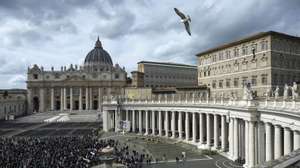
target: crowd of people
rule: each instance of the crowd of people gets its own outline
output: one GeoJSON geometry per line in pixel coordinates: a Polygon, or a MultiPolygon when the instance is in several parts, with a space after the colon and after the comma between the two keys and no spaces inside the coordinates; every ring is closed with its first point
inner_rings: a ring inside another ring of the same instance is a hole
{"type": "Polygon", "coordinates": [[[121,163],[130,168],[138,168],[142,167],[142,164],[151,161],[151,156],[140,153],[134,150],[130,150],[128,146],[122,145],[116,140],[98,140],[97,138],[90,136],[85,137],[18,137],[6,138],[4,137],[0,138],[0,162],[1,168],[16,168],[14,167],[26,168],[37,167],[42,168],[46,167],[57,168],[66,168],[64,167],[73,168],[71,167],[82,168],[91,167],[102,163],[101,156],[105,155],[101,151],[108,146],[112,148],[112,156],[114,156],[116,162],[121,163]]]}

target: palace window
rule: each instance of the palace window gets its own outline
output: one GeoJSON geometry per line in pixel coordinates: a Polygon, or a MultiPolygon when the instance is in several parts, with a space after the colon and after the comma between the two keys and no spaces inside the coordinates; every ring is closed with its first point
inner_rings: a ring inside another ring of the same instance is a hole
{"type": "Polygon", "coordinates": [[[239,55],[239,50],[240,49],[236,48],[234,50],[234,57],[238,57],[239,55]]]}
{"type": "Polygon", "coordinates": [[[219,55],[219,60],[223,60],[223,52],[220,52],[219,55]]]}
{"type": "Polygon", "coordinates": [[[231,50],[227,50],[226,53],[226,59],[230,59],[231,58],[230,51],[231,50]]]}
{"type": "Polygon", "coordinates": [[[230,81],[230,79],[226,79],[226,87],[229,88],[230,86],[231,79],[230,81]]]}
{"type": "Polygon", "coordinates": [[[239,85],[239,78],[234,78],[234,87],[238,87],[239,85]]]}
{"type": "Polygon", "coordinates": [[[216,80],[213,80],[212,85],[213,88],[216,88],[216,80]]]}
{"type": "Polygon", "coordinates": [[[261,78],[262,85],[266,85],[267,83],[267,74],[263,74],[262,73],[261,78]]]}
{"type": "Polygon", "coordinates": [[[245,86],[248,82],[248,77],[243,77],[242,82],[243,86],[245,86]]]}
{"type": "Polygon", "coordinates": [[[219,88],[223,88],[223,80],[220,80],[219,83],[219,88]]]}
{"type": "Polygon", "coordinates": [[[257,84],[257,76],[252,76],[252,78],[251,82],[252,86],[256,86],[257,84]]]}

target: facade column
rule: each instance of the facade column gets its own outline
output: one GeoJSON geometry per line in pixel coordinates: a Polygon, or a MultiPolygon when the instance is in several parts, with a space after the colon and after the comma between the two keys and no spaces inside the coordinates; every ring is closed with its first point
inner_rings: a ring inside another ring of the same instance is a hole
{"type": "Polygon", "coordinates": [[[284,155],[286,155],[290,153],[292,149],[291,142],[291,132],[290,128],[285,127],[284,130],[284,155]]]}
{"type": "Polygon", "coordinates": [[[142,134],[142,128],[143,130],[142,123],[142,110],[140,110],[138,111],[139,119],[139,133],[142,134]]]}
{"type": "Polygon", "coordinates": [[[93,95],[92,88],[89,88],[89,94],[90,98],[89,96],[90,101],[89,99],[89,106],[90,104],[89,109],[92,110],[93,110],[93,95]]]}
{"type": "Polygon", "coordinates": [[[185,114],[185,138],[187,142],[189,139],[189,114],[187,111],[185,114]]]}
{"type": "Polygon", "coordinates": [[[171,124],[172,134],[172,138],[175,138],[176,131],[175,126],[175,111],[172,111],[172,119],[171,124]]]}
{"type": "Polygon", "coordinates": [[[136,127],[135,116],[135,110],[132,110],[132,131],[135,132],[136,131],[136,127]]]}
{"type": "Polygon", "coordinates": [[[274,128],[275,128],[274,135],[274,159],[277,159],[282,156],[282,151],[281,146],[282,142],[281,137],[281,127],[279,125],[275,125],[274,128]]]}
{"type": "Polygon", "coordinates": [[[300,132],[296,130],[292,131],[294,132],[294,139],[293,150],[296,150],[300,148],[300,132]]]}
{"type": "Polygon", "coordinates": [[[206,116],[206,122],[207,126],[206,129],[207,127],[206,133],[207,131],[207,144],[206,144],[208,149],[209,147],[210,149],[211,143],[211,127],[210,118],[210,114],[207,113],[206,116]]]}
{"type": "Polygon", "coordinates": [[[64,110],[67,110],[67,94],[66,89],[65,87],[63,91],[64,93],[64,110]]]}
{"type": "MultiPolygon", "coordinates": [[[[249,162],[248,163],[248,167],[252,168],[253,166],[254,168],[255,162],[255,137],[254,122],[249,121],[249,138],[248,136],[249,140],[248,138],[249,142],[249,157],[248,155],[249,159],[248,157],[249,162]]],[[[236,143],[235,141],[234,143],[236,143]]]]}
{"type": "Polygon", "coordinates": [[[43,88],[41,88],[40,91],[39,95],[40,93],[40,101],[39,108],[39,112],[44,112],[45,110],[45,89],[43,88]]]}
{"type": "Polygon", "coordinates": [[[82,110],[82,88],[80,86],[79,91],[79,110],[82,110]]]}
{"type": "Polygon", "coordinates": [[[127,109],[126,111],[125,114],[126,112],[125,116],[125,120],[128,121],[129,121],[129,111],[127,109]]]}
{"type": "Polygon", "coordinates": [[[155,135],[155,111],[152,111],[152,118],[151,116],[152,120],[152,134],[155,135]]]}
{"type": "Polygon", "coordinates": [[[63,111],[64,107],[64,93],[63,88],[61,88],[60,101],[60,110],[63,111]]]}
{"type": "Polygon", "coordinates": [[[234,151],[233,160],[237,160],[239,156],[238,157],[239,145],[238,137],[239,139],[238,131],[238,127],[239,123],[237,118],[234,118],[234,136],[233,134],[234,138],[233,136],[234,146],[234,151]]]}
{"type": "Polygon", "coordinates": [[[51,111],[52,111],[56,110],[54,108],[54,88],[51,88],[51,111]]]}
{"type": "Polygon", "coordinates": [[[88,110],[89,108],[89,89],[87,86],[86,91],[85,102],[86,106],[85,104],[85,110],[88,110]]]}
{"type": "Polygon", "coordinates": [[[148,135],[149,133],[149,117],[148,110],[146,110],[145,113],[146,116],[145,117],[146,122],[145,123],[145,128],[146,126],[145,130],[145,134],[148,135]]]}
{"type": "Polygon", "coordinates": [[[226,117],[227,116],[223,115],[221,117],[221,147],[222,151],[226,151],[226,147],[227,141],[226,142],[227,136],[225,135],[226,133],[226,117]]]}
{"type": "Polygon", "coordinates": [[[73,109],[73,89],[74,88],[70,87],[70,111],[74,110],[73,109]]]}
{"type": "Polygon", "coordinates": [[[192,118],[193,116],[192,121],[192,128],[193,136],[192,134],[193,140],[193,142],[196,143],[196,113],[194,112],[193,111],[192,118]]]}
{"type": "Polygon", "coordinates": [[[158,121],[159,131],[159,136],[162,136],[162,113],[163,112],[159,111],[158,121]]]}
{"type": "Polygon", "coordinates": [[[269,161],[273,160],[273,153],[272,140],[271,131],[272,133],[272,128],[270,123],[265,123],[266,139],[265,144],[266,142],[266,151],[265,156],[266,154],[266,161],[269,161]]]}
{"type": "Polygon", "coordinates": [[[179,111],[178,114],[178,125],[179,139],[182,139],[182,112],[179,111]]]}
{"type": "Polygon", "coordinates": [[[100,111],[101,110],[102,98],[101,88],[99,86],[98,91],[98,110],[100,111]]]}
{"type": "Polygon", "coordinates": [[[204,125],[203,114],[201,113],[199,113],[199,142],[201,146],[204,142],[204,139],[203,141],[204,137],[204,125]]]}
{"type": "Polygon", "coordinates": [[[218,123],[218,118],[217,114],[214,114],[214,149],[217,149],[218,147],[219,140],[218,129],[219,124],[218,123]]]}
{"type": "Polygon", "coordinates": [[[165,136],[168,137],[169,133],[169,118],[168,111],[165,111],[165,136]]]}

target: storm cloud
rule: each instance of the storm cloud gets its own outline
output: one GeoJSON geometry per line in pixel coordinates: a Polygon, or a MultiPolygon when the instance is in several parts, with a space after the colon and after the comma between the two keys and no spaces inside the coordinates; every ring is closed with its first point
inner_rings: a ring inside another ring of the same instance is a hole
{"type": "Polygon", "coordinates": [[[259,32],[272,30],[300,36],[300,0],[294,0],[251,0],[247,1],[231,0],[222,1],[212,0],[199,1],[195,0],[178,1],[168,0],[163,1],[149,0],[90,0],[86,1],[78,0],[53,0],[49,1],[31,0],[0,0],[0,77],[1,82],[0,88],[26,88],[25,84],[27,67],[35,64],[42,65],[48,70],[52,65],[57,69],[61,66],[72,64],[82,64],[86,55],[94,46],[95,41],[99,35],[104,48],[109,52],[114,62],[126,67],[128,74],[137,67],[136,62],[144,60],[174,62],[190,64],[196,64],[197,60],[195,54],[204,50],[259,32]],[[191,27],[192,37],[188,36],[173,9],[175,6],[192,17],[191,27]]]}

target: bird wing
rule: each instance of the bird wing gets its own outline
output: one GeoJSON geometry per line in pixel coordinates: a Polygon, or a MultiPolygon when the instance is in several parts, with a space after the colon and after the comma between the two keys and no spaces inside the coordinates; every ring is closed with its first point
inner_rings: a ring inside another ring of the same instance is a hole
{"type": "Polygon", "coordinates": [[[181,19],[185,19],[187,17],[185,15],[176,8],[174,8],[174,9],[176,13],[181,19]]]}
{"type": "Polygon", "coordinates": [[[188,34],[191,36],[191,34],[190,27],[188,22],[184,22],[185,28],[188,34]]]}

